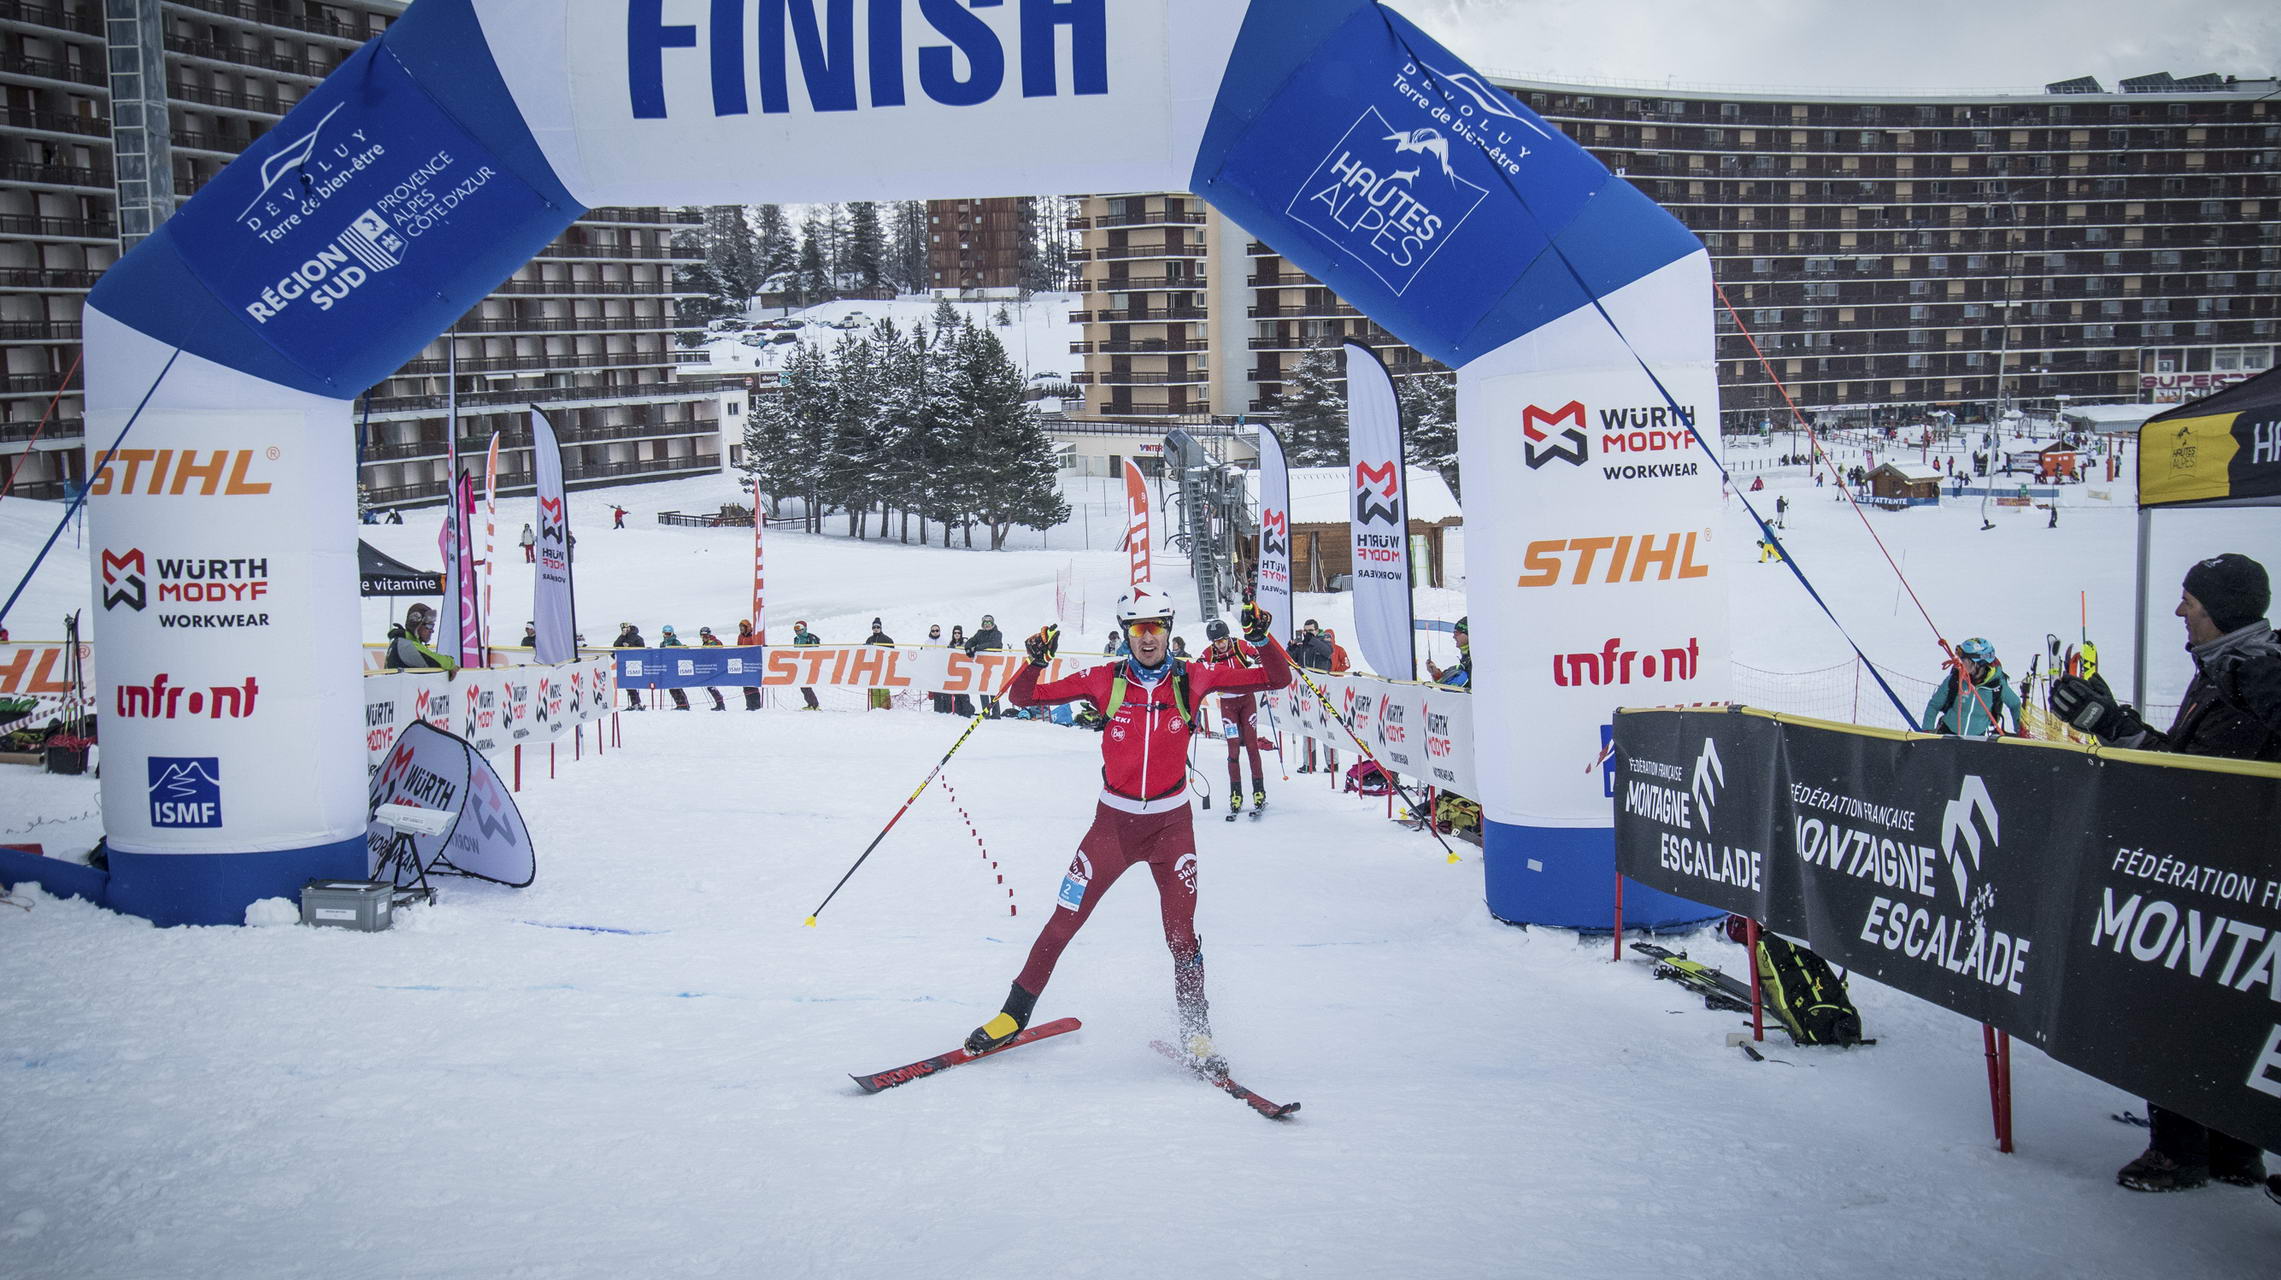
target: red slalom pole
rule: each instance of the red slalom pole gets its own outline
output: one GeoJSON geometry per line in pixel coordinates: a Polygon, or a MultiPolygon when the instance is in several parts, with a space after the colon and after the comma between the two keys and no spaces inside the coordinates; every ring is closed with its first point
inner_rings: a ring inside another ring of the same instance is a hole
{"type": "Polygon", "coordinates": [[[1612,946],[1611,963],[1621,962],[1622,956],[1623,912],[1623,896],[1624,876],[1619,870],[1615,875],[1612,932],[1612,946]]]}
{"type": "Polygon", "coordinates": [[[1756,919],[1746,919],[1745,930],[1745,943],[1751,975],[1751,997],[1753,1036],[1754,1041],[1764,1041],[1762,980],[1759,966],[1757,962],[1760,927],[1756,919]]]}
{"type": "Polygon", "coordinates": [[[522,757],[521,744],[514,744],[513,753],[513,776],[511,789],[519,793],[522,771],[522,757]]]}

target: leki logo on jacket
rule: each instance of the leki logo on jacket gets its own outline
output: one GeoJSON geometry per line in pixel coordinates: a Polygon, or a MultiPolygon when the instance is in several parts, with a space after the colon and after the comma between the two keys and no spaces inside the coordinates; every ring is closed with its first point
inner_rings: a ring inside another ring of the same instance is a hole
{"type": "Polygon", "coordinates": [[[1587,460],[1589,447],[1586,432],[1586,409],[1580,400],[1572,400],[1563,406],[1548,411],[1532,403],[1524,407],[1522,422],[1526,466],[1533,470],[1557,460],[1580,466],[1587,460]],[[1560,432],[1557,444],[1544,428],[1564,425],[1565,429],[1560,432]]]}
{"type": "Polygon", "coordinates": [[[1383,523],[1400,526],[1400,502],[1401,466],[1396,460],[1380,464],[1357,462],[1354,468],[1355,519],[1358,524],[1383,523]]]}

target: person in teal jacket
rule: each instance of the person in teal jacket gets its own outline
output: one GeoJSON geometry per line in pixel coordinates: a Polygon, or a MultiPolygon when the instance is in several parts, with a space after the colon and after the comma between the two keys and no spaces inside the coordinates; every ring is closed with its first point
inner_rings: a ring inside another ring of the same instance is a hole
{"type": "Polygon", "coordinates": [[[1925,732],[1982,738],[1990,731],[1992,714],[1995,728],[2001,732],[2004,710],[2009,708],[2013,734],[2025,733],[2021,721],[2022,701],[2008,680],[1989,641],[1975,636],[1958,644],[1955,651],[1961,667],[1954,667],[1933,693],[1920,720],[1925,732]]]}

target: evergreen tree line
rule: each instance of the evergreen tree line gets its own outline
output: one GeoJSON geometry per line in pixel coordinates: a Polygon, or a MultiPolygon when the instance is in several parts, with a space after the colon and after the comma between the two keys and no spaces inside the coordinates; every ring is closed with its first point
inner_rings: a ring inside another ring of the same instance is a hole
{"type": "Polygon", "coordinates": [[[941,545],[948,547],[955,527],[970,548],[977,523],[987,529],[989,549],[998,550],[1014,526],[1045,530],[1068,520],[1071,511],[1059,491],[1054,447],[1033,404],[1025,400],[1025,380],[996,336],[943,302],[931,319],[904,332],[889,319],[826,350],[817,344],[798,343],[783,373],[779,394],[758,402],[747,425],[745,470],[773,500],[801,499],[809,531],[822,532],[826,510],[843,510],[853,537],[871,536],[888,537],[899,515],[901,542],[910,543],[914,516],[921,544],[928,540],[930,521],[941,528],[941,545]]]}
{"type": "MultiPolygon", "coordinates": [[[[1307,350],[1285,382],[1279,405],[1282,417],[1279,429],[1290,466],[1345,466],[1349,460],[1345,378],[1340,347],[1334,340],[1307,350]]],[[[1396,377],[1397,404],[1403,426],[1405,462],[1438,471],[1462,500],[1458,459],[1454,373],[1438,372],[1396,377]]]]}
{"type": "MultiPolygon", "coordinates": [[[[843,297],[922,292],[928,288],[928,213],[924,200],[886,203],[864,202],[808,206],[796,227],[780,205],[727,205],[708,208],[702,228],[683,233],[678,243],[702,246],[706,258],[681,270],[682,283],[707,295],[684,303],[686,319],[700,320],[723,314],[742,314],[748,300],[765,289],[790,293],[799,306],[843,297]]],[[[1021,287],[1033,291],[1073,288],[1072,237],[1066,226],[1076,201],[1060,197],[1033,197],[1022,201],[1024,244],[1021,287]]]]}

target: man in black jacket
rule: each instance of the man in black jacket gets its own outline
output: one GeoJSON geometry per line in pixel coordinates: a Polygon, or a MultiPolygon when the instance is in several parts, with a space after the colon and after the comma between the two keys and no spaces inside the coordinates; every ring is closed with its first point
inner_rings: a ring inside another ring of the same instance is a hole
{"type": "MultiPolygon", "coordinates": [[[[1003,636],[992,615],[986,614],[982,617],[980,625],[963,647],[969,657],[980,652],[996,652],[1004,649],[1003,636]]],[[[998,717],[998,700],[994,695],[980,695],[987,718],[998,717]]]]}
{"type": "MultiPolygon", "coordinates": [[[[621,626],[621,631],[613,643],[613,648],[647,648],[647,644],[632,622],[623,622],[621,626]]],[[[628,709],[641,710],[644,706],[639,689],[630,685],[625,688],[629,698],[628,709]]]]}
{"type": "MultiPolygon", "coordinates": [[[[2281,643],[2266,616],[2272,594],[2266,569],[2246,556],[2230,553],[2197,562],[2186,574],[2176,615],[2183,620],[2197,672],[2169,730],[2160,732],[2144,724],[2135,709],[2117,703],[2102,678],[2062,677],[2049,694],[2052,711],[2110,744],[2134,749],[2281,762],[2281,643]]],[[[2204,1185],[2211,1179],[2251,1187],[2267,1180],[2259,1148],[2149,1102],[2150,1146],[2116,1175],[2119,1185],[2138,1191],[2184,1190],[2204,1185]]]]}
{"type": "MultiPolygon", "coordinates": [[[[1287,650],[1294,666],[1314,671],[1329,672],[1333,664],[1333,646],[1328,636],[1323,633],[1317,620],[1310,618],[1302,622],[1301,631],[1287,650]]],[[[1306,745],[1305,763],[1296,770],[1301,773],[1317,772],[1317,744],[1313,738],[1301,735],[1306,745]]],[[[1329,772],[1336,772],[1336,751],[1325,747],[1322,758],[1328,762],[1322,767],[1329,772]]],[[[1335,714],[1330,707],[1324,707],[1325,714],[1335,714]]]]}

